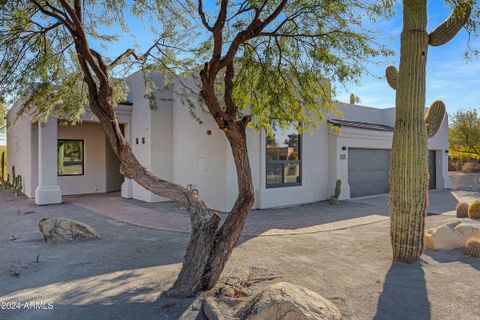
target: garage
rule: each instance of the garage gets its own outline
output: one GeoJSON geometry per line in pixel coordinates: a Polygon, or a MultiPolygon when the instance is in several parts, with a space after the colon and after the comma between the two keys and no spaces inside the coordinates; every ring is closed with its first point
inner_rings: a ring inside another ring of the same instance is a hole
{"type": "MultiPolygon", "coordinates": [[[[384,149],[360,149],[350,148],[348,152],[348,180],[350,187],[350,194],[352,198],[380,194],[384,194],[389,192],[389,178],[390,156],[390,150],[384,149]]],[[[430,189],[436,189],[436,159],[434,150],[429,150],[428,164],[429,168],[429,181],[430,189]]]]}
{"type": "Polygon", "coordinates": [[[384,149],[358,149],[350,148],[348,152],[348,180],[350,187],[350,194],[351,198],[379,194],[389,193],[389,178],[390,156],[390,150],[384,149]]]}

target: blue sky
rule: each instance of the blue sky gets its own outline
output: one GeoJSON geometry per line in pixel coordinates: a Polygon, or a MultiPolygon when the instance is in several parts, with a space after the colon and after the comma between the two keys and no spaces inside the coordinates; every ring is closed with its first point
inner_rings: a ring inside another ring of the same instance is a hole
{"type": "MultiPolygon", "coordinates": [[[[447,107],[447,111],[451,114],[460,109],[469,108],[480,108],[480,57],[474,57],[468,61],[465,58],[465,51],[467,47],[468,37],[466,31],[462,30],[453,40],[442,47],[429,47],[427,70],[427,106],[435,100],[442,99],[447,107]]],[[[373,26],[382,31],[379,35],[384,43],[391,49],[395,51],[395,56],[386,58],[379,58],[376,64],[367,65],[368,71],[373,75],[364,75],[360,81],[360,86],[349,82],[345,88],[339,86],[336,98],[341,101],[349,101],[349,97],[352,92],[360,97],[362,105],[380,108],[394,107],[395,101],[395,92],[389,87],[384,79],[377,79],[383,77],[385,68],[390,64],[394,64],[398,69],[400,50],[400,35],[402,28],[402,20],[401,5],[397,3],[395,16],[387,21],[377,21],[373,26]]],[[[113,57],[121,53],[127,48],[131,47],[134,41],[137,45],[140,53],[154,41],[152,34],[146,25],[133,16],[127,15],[126,19],[129,26],[131,35],[123,35],[118,42],[108,44],[108,54],[113,57]]],[[[449,16],[451,8],[441,0],[430,0],[428,10],[429,16],[428,31],[432,30],[449,16]]],[[[471,46],[480,49],[480,39],[475,39],[471,46]]]]}
{"type": "MultiPolygon", "coordinates": [[[[471,108],[480,108],[480,57],[466,60],[465,56],[468,40],[468,33],[463,29],[455,38],[445,45],[440,47],[429,47],[427,66],[427,107],[435,100],[440,99],[446,103],[447,111],[451,114],[460,109],[471,108]]],[[[347,85],[348,91],[338,92],[338,99],[342,101],[349,101],[350,91],[360,97],[362,105],[383,108],[393,107],[395,103],[395,92],[388,85],[384,79],[377,79],[373,76],[364,75],[361,80],[359,86],[352,84],[347,85]]],[[[379,27],[383,30],[382,32],[385,37],[384,41],[390,49],[395,50],[395,56],[378,60],[382,61],[377,65],[368,65],[369,72],[378,77],[383,77],[385,68],[390,64],[394,64],[398,68],[400,56],[400,35],[402,28],[402,21],[401,6],[397,4],[396,13],[394,17],[388,21],[381,21],[379,27]]],[[[450,13],[450,7],[440,0],[430,0],[428,10],[429,19],[428,30],[430,31],[447,18],[450,13]]],[[[472,40],[471,45],[478,49],[480,45],[480,39],[472,40]]]]}

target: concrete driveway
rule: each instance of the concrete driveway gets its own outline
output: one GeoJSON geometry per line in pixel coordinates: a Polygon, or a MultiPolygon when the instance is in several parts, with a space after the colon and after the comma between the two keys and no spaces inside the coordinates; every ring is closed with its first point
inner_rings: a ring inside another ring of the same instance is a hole
{"type": "MultiPolygon", "coordinates": [[[[304,234],[342,229],[387,220],[389,213],[388,195],[377,196],[341,201],[337,206],[331,206],[326,201],[311,204],[291,207],[261,210],[253,210],[248,219],[242,235],[247,237],[304,234]]],[[[157,203],[147,203],[135,200],[121,198],[118,193],[65,197],[65,202],[73,204],[103,215],[110,218],[134,225],[161,230],[185,233],[190,233],[190,221],[187,211],[171,202],[157,203]]],[[[476,193],[444,190],[429,192],[430,205],[428,210],[429,214],[440,214],[454,210],[459,199],[473,197],[476,193]]],[[[227,214],[220,214],[224,220],[227,214]]]]}

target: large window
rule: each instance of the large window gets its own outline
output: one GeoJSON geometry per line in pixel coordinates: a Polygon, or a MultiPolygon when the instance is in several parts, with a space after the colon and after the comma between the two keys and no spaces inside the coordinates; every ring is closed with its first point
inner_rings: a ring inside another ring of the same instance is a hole
{"type": "Polygon", "coordinates": [[[283,129],[278,127],[274,121],[272,121],[273,134],[267,134],[266,149],[266,184],[267,188],[287,186],[297,185],[301,185],[301,135],[298,133],[297,126],[293,124],[283,129]]]}
{"type": "Polygon", "coordinates": [[[71,176],[84,175],[84,140],[58,140],[58,176],[71,176]]]}

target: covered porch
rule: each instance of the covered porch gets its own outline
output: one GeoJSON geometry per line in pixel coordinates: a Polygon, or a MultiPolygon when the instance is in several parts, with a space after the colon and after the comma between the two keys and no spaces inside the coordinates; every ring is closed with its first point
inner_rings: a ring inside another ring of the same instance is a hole
{"type": "MultiPolygon", "coordinates": [[[[67,195],[102,193],[117,191],[121,191],[125,197],[129,197],[132,187],[132,182],[120,174],[120,164],[109,143],[100,123],[92,114],[86,113],[82,118],[82,122],[72,126],[64,126],[55,117],[44,123],[38,123],[32,124],[32,146],[38,152],[32,152],[32,187],[35,186],[34,193],[35,203],[38,205],[57,204],[62,202],[62,196],[67,195]]],[[[117,110],[117,114],[121,128],[126,138],[130,140],[131,106],[127,105],[120,105],[117,110]]]]}

